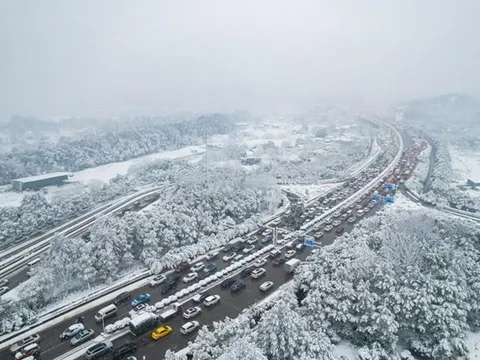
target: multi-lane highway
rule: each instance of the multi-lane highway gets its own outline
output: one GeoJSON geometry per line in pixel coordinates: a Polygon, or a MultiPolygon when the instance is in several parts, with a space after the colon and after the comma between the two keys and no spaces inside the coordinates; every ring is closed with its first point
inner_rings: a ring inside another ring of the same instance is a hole
{"type": "Polygon", "coordinates": [[[12,289],[27,279],[30,268],[30,263],[36,259],[41,258],[43,252],[49,248],[49,241],[55,234],[59,233],[69,237],[78,237],[88,232],[90,228],[100,216],[117,214],[133,207],[140,202],[145,206],[156,199],[159,192],[159,188],[155,188],[136,193],[118,201],[100,207],[43,235],[31,241],[25,243],[4,251],[0,255],[4,257],[3,261],[0,264],[0,279],[8,279],[8,287],[12,289]]]}

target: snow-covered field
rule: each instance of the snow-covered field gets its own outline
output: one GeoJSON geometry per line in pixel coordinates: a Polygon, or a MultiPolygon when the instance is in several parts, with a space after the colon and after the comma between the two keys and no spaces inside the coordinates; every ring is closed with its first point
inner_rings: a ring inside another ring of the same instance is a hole
{"type": "MultiPolygon", "coordinates": [[[[41,190],[48,200],[65,195],[69,193],[77,192],[92,183],[99,182],[106,182],[118,175],[125,175],[135,169],[140,168],[150,163],[160,159],[177,159],[191,156],[200,155],[205,152],[205,147],[197,146],[189,146],[177,150],[161,152],[122,162],[113,163],[87,169],[73,173],[73,175],[70,179],[71,183],[60,187],[54,186],[47,187],[41,190]]],[[[19,206],[24,196],[32,192],[26,192],[20,193],[12,191],[8,191],[9,186],[4,186],[0,188],[0,206],[19,206]]]]}
{"type": "MultiPolygon", "coordinates": [[[[455,177],[454,182],[455,185],[466,185],[468,178],[475,182],[480,182],[480,151],[476,152],[472,151],[464,151],[459,149],[455,147],[450,147],[450,154],[452,161],[452,169],[455,177]]],[[[480,197],[480,190],[473,190],[468,188],[464,191],[467,192],[469,196],[474,197],[480,197]]]]}
{"type": "Polygon", "coordinates": [[[480,332],[473,333],[469,332],[467,335],[466,344],[469,352],[468,359],[469,360],[476,360],[480,359],[480,332]]]}

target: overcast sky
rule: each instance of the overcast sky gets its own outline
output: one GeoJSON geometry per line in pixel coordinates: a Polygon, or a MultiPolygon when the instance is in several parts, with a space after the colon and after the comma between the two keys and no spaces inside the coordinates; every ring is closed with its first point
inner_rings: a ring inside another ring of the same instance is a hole
{"type": "Polygon", "coordinates": [[[248,109],[253,111],[281,111],[300,106],[307,106],[320,98],[352,98],[381,103],[413,97],[455,91],[478,93],[480,86],[480,0],[376,0],[289,1],[277,0],[220,0],[164,1],[78,0],[1,0],[0,5],[0,114],[61,115],[136,112],[160,113],[187,109],[197,111],[248,109]]]}

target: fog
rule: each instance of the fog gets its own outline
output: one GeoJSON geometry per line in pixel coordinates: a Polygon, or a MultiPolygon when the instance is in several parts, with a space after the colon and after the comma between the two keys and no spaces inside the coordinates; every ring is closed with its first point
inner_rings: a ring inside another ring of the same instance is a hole
{"type": "Polygon", "coordinates": [[[0,39],[3,51],[0,60],[0,113],[3,119],[13,114],[50,115],[67,115],[145,113],[160,113],[184,110],[205,111],[222,111],[248,109],[254,112],[287,111],[307,107],[319,101],[341,99],[370,104],[381,104],[412,97],[431,95],[452,91],[479,93],[480,43],[479,1],[407,0],[395,2],[366,0],[308,1],[295,0],[243,1],[125,1],[113,0],[73,1],[55,0],[39,1],[3,0],[0,6],[0,39]]]}

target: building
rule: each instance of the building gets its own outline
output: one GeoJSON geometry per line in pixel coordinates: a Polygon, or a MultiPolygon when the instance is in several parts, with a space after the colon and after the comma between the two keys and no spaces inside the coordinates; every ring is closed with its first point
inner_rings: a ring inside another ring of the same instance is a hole
{"type": "Polygon", "coordinates": [[[68,180],[69,173],[49,173],[51,174],[46,174],[17,179],[11,180],[12,187],[17,191],[21,191],[25,190],[30,189],[36,190],[46,186],[55,185],[61,185],[68,180]]]}
{"type": "Polygon", "coordinates": [[[470,179],[467,179],[467,186],[469,186],[473,188],[480,187],[480,182],[478,181],[474,181],[470,179]]]}

